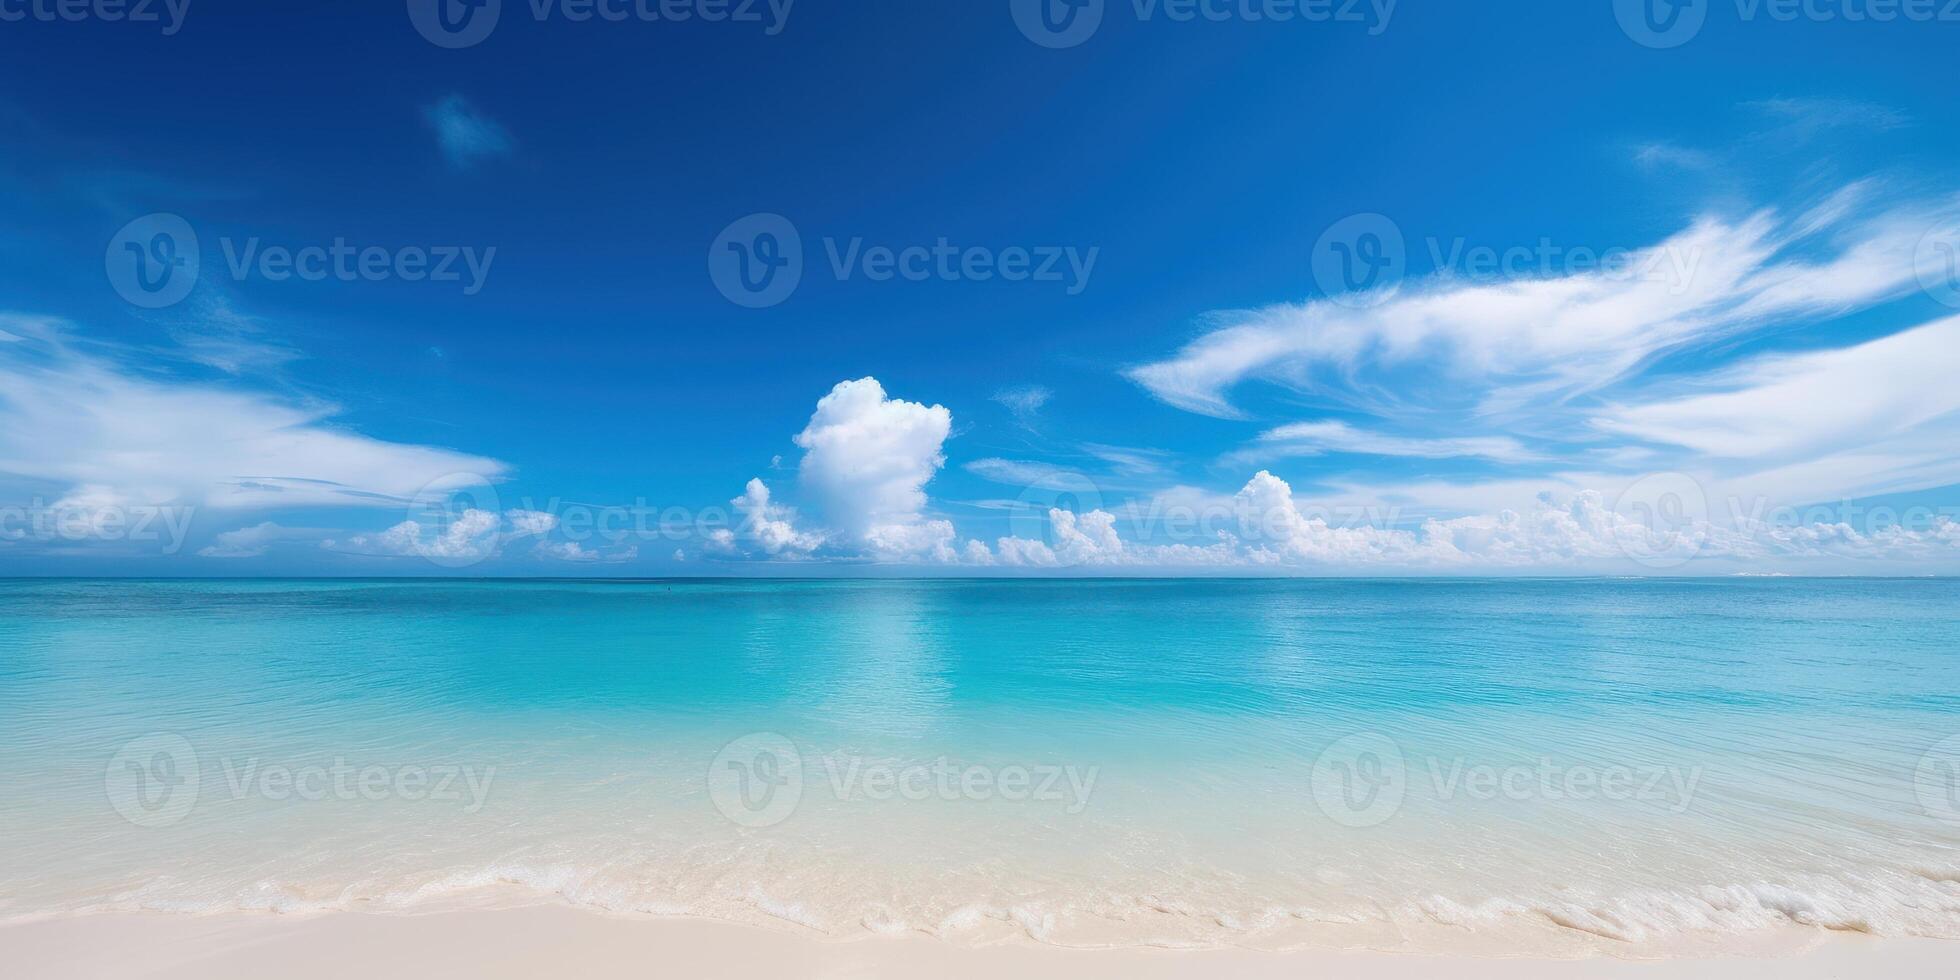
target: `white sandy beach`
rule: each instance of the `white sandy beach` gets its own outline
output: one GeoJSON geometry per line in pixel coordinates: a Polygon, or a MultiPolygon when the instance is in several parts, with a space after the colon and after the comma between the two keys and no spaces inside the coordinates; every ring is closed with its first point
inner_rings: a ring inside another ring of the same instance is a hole
{"type": "Polygon", "coordinates": [[[1011,941],[974,949],[922,936],[835,942],[785,931],[709,921],[609,916],[560,906],[405,915],[340,913],[312,916],[233,914],[190,916],[144,913],[60,917],[0,926],[0,960],[9,976],[42,980],[117,978],[339,978],[343,977],[486,978],[580,977],[590,980],[649,976],[905,978],[1236,978],[1335,976],[1347,978],[1609,978],[1687,980],[1771,976],[1784,980],[1850,977],[1905,978],[1951,976],[1960,964],[1960,943],[1930,939],[1884,939],[1792,929],[1765,945],[1760,955],[1693,956],[1652,959],[1600,956],[1565,960],[1491,955],[1434,956],[1357,950],[1129,949],[1082,950],[1011,941]]]}

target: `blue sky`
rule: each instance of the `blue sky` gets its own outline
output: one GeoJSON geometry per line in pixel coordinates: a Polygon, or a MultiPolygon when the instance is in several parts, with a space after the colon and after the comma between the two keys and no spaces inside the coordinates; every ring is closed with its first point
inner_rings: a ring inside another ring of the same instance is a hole
{"type": "Polygon", "coordinates": [[[433,4],[273,5],[197,0],[139,23],[3,0],[0,28],[0,304],[0,574],[1028,574],[1125,572],[1518,574],[1950,573],[1960,569],[1960,388],[1956,102],[1943,87],[1960,22],[1849,0],[1799,10],[1733,0],[1642,11],[1632,3],[1262,5],[1107,2],[1068,12],[1000,1],[602,5],[616,20],[544,0],[503,0],[439,26],[433,4]]]}

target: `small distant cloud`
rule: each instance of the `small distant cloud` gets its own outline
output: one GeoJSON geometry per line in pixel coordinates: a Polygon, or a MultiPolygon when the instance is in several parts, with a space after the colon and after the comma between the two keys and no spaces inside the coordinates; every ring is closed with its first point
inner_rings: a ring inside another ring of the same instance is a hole
{"type": "Polygon", "coordinates": [[[299,350],[268,337],[265,329],[256,318],[238,312],[229,296],[221,291],[206,289],[202,295],[192,297],[169,332],[176,344],[174,348],[153,350],[159,356],[185,359],[234,375],[273,371],[303,356],[299,350]]]}
{"type": "Polygon", "coordinates": [[[541,536],[547,534],[558,526],[559,520],[555,515],[545,512],[523,509],[513,509],[506,512],[506,517],[511,527],[512,537],[533,536],[541,536]]]}
{"type": "Polygon", "coordinates": [[[1645,144],[1637,148],[1634,155],[1635,162],[1645,167],[1671,167],[1690,170],[1704,170],[1712,168],[1715,159],[1707,152],[1663,142],[1645,144]]]}
{"type": "Polygon", "coordinates": [[[539,557],[555,560],[575,562],[594,561],[599,558],[598,554],[576,542],[568,541],[542,541],[537,544],[533,553],[539,557]]]}
{"type": "Polygon", "coordinates": [[[501,124],[483,114],[460,95],[451,95],[425,110],[425,117],[436,132],[438,144],[451,165],[459,169],[468,169],[486,160],[508,156],[514,147],[511,137],[501,124]]]}
{"type": "Polygon", "coordinates": [[[6,311],[0,311],[0,342],[20,342],[30,337],[48,339],[55,338],[64,331],[64,323],[57,318],[6,311]]]}
{"type": "Polygon", "coordinates": [[[1357,428],[1337,419],[1283,425],[1260,434],[1257,447],[1235,454],[1231,458],[1252,459],[1334,453],[1434,459],[1479,457],[1508,462],[1530,461],[1537,458],[1515,439],[1502,435],[1434,438],[1401,436],[1357,428]]]}
{"type": "Polygon", "coordinates": [[[1172,455],[1161,450],[1115,446],[1084,442],[1081,447],[1083,451],[1107,463],[1118,473],[1130,476],[1156,476],[1169,472],[1166,464],[1172,455]]]}
{"type": "Polygon", "coordinates": [[[560,541],[540,541],[533,550],[534,557],[556,561],[614,563],[632,561],[638,558],[637,544],[609,553],[602,553],[570,540],[560,541]]]}
{"type": "Polygon", "coordinates": [[[1017,422],[1025,427],[1032,427],[1041,408],[1052,398],[1053,392],[1047,387],[1036,385],[1027,385],[1001,389],[992,396],[992,400],[1003,405],[1013,414],[1017,422]]]}
{"type": "Polygon", "coordinates": [[[260,557],[276,544],[317,537],[322,532],[316,529],[285,527],[273,522],[265,522],[257,525],[224,532],[215,536],[213,543],[197,552],[203,558],[236,559],[260,557]]]}
{"type": "Polygon", "coordinates": [[[1087,478],[1071,470],[1046,463],[996,458],[983,458],[966,463],[963,468],[981,478],[1007,485],[1054,489],[1063,489],[1082,486],[1089,482],[1087,478]]]}
{"type": "Polygon", "coordinates": [[[1810,98],[1797,97],[1770,99],[1744,103],[1742,107],[1782,122],[1779,131],[1797,137],[1808,137],[1827,129],[1854,128],[1881,131],[1899,128],[1910,123],[1910,117],[1902,111],[1874,103],[1842,98],[1810,98]]]}
{"type": "Polygon", "coordinates": [[[1822,201],[1804,212],[1798,219],[1793,228],[1795,236],[1806,236],[1836,225],[1850,218],[1859,207],[1867,203],[1873,197],[1874,181],[1867,179],[1852,182],[1829,195],[1822,201]]]}

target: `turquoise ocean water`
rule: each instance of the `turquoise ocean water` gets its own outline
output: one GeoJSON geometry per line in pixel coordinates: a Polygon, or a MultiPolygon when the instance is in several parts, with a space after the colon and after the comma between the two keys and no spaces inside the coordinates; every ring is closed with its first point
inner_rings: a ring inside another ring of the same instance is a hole
{"type": "Polygon", "coordinates": [[[920,931],[964,943],[1019,937],[1061,944],[1306,944],[1568,950],[1744,945],[1794,929],[1960,936],[1960,581],[1741,579],[1588,581],[1073,580],[1067,581],[0,581],[0,918],[120,909],[411,912],[464,905],[563,902],[614,912],[716,916],[844,937],[920,931]]]}

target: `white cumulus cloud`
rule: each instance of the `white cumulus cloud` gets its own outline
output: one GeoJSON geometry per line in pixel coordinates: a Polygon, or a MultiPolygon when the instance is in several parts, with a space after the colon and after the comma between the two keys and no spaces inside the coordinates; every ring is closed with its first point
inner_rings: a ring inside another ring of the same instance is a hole
{"type": "Polygon", "coordinates": [[[345,547],[331,540],[324,543],[327,548],[366,555],[388,557],[408,557],[417,556],[439,561],[479,561],[494,555],[502,543],[501,531],[503,522],[497,513],[471,507],[440,526],[427,526],[415,520],[405,520],[377,534],[358,534],[347,539],[345,547]]]}
{"type": "Polygon", "coordinates": [[[944,463],[943,444],[950,434],[952,418],[946,407],[890,398],[875,377],[841,382],[820,400],[806,427],[793,439],[805,452],[799,467],[800,484],[814,499],[830,530],[882,557],[894,558],[912,554],[934,555],[950,536],[950,524],[925,518],[927,499],[925,487],[944,463]]]}
{"type": "MultiPolygon", "coordinates": [[[[823,536],[818,533],[799,531],[791,524],[795,514],[786,507],[772,503],[769,489],[760,478],[752,478],[746,485],[744,493],[730,501],[736,512],[742,516],[739,534],[754,542],[764,554],[800,557],[822,546],[823,536]]],[[[729,546],[733,545],[735,534],[726,539],[729,546]]]]}

